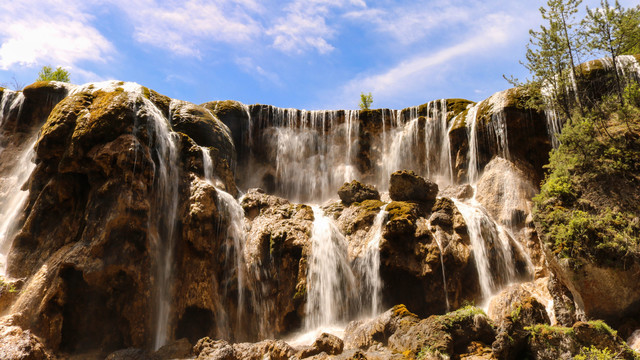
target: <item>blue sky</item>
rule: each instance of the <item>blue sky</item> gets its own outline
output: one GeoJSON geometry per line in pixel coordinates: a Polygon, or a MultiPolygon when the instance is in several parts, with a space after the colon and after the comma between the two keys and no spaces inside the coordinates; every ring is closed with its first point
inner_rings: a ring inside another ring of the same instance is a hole
{"type": "MultiPolygon", "coordinates": [[[[13,77],[22,84],[32,83],[42,65],[63,66],[70,71],[73,84],[114,79],[137,82],[171,97],[198,103],[214,100],[234,99],[249,104],[257,103],[308,109],[357,109],[360,92],[372,92],[374,101],[373,107],[401,108],[421,104],[434,99],[458,97],[478,101],[509,86],[502,74],[525,78],[525,69],[517,62],[524,58],[529,29],[538,27],[541,21],[538,10],[544,1],[484,1],[292,0],[284,1],[264,0],[168,1],[146,0],[2,0],[0,7],[0,82],[9,83],[13,77]]],[[[635,6],[635,0],[620,2],[624,7],[635,6]]],[[[598,1],[584,1],[593,8],[598,1]]]]}

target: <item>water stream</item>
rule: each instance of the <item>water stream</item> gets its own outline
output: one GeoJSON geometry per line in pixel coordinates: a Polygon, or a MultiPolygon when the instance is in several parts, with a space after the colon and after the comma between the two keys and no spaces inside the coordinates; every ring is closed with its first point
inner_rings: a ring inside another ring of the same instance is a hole
{"type": "Polygon", "coordinates": [[[356,260],[356,270],[362,280],[362,284],[360,284],[360,301],[361,313],[366,316],[372,317],[378,314],[382,311],[382,288],[383,284],[380,275],[380,245],[382,238],[384,225],[388,216],[386,209],[387,204],[380,208],[367,235],[368,240],[363,254],[360,258],[356,260]]]}
{"type": "MultiPolygon", "coordinates": [[[[22,210],[29,193],[27,190],[22,190],[22,186],[28,179],[35,167],[35,163],[32,160],[35,154],[34,148],[37,138],[37,134],[30,139],[24,149],[16,154],[17,159],[13,167],[6,173],[0,177],[0,276],[6,276],[6,260],[11,244],[11,240],[16,230],[17,221],[22,210]]],[[[8,161],[6,154],[2,161],[8,161]]]]}
{"type": "Polygon", "coordinates": [[[350,304],[356,296],[357,282],[356,278],[352,271],[348,257],[348,246],[345,238],[331,218],[327,217],[318,206],[313,206],[314,221],[311,242],[311,251],[308,262],[306,315],[304,319],[304,329],[312,330],[320,327],[339,324],[348,321],[350,304]]]}

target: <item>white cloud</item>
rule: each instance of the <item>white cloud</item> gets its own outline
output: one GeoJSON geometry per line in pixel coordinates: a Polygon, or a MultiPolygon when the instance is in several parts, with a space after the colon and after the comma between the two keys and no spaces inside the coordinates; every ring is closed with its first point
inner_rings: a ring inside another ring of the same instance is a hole
{"type": "Polygon", "coordinates": [[[413,43],[422,39],[433,31],[446,29],[453,26],[471,22],[477,13],[473,7],[472,3],[465,3],[457,6],[450,1],[436,1],[429,1],[413,2],[406,6],[401,6],[386,8],[369,8],[347,13],[344,17],[373,25],[375,31],[391,36],[397,42],[404,45],[413,43]]]}
{"type": "Polygon", "coordinates": [[[5,70],[15,66],[31,66],[50,63],[55,66],[61,65],[70,66],[82,61],[104,62],[115,51],[113,45],[91,25],[92,17],[84,12],[81,5],[72,1],[61,1],[52,0],[32,2],[4,2],[0,7],[0,40],[2,44],[0,48],[0,68],[5,70]]]}
{"type": "Polygon", "coordinates": [[[285,15],[279,17],[267,31],[268,35],[273,37],[273,47],[287,53],[303,53],[307,51],[314,50],[322,54],[326,54],[334,50],[334,46],[328,41],[335,36],[337,30],[327,23],[327,19],[333,15],[331,10],[356,7],[361,8],[366,6],[365,2],[361,0],[342,1],[336,0],[295,0],[285,7],[285,15]]]}
{"type": "Polygon", "coordinates": [[[251,0],[223,0],[214,2],[202,0],[190,0],[182,2],[168,2],[152,0],[121,0],[117,4],[120,9],[127,14],[134,27],[134,37],[137,41],[166,49],[173,53],[188,56],[201,56],[200,47],[212,42],[234,44],[249,42],[261,34],[260,25],[251,15],[264,10],[258,2],[251,0]]]}

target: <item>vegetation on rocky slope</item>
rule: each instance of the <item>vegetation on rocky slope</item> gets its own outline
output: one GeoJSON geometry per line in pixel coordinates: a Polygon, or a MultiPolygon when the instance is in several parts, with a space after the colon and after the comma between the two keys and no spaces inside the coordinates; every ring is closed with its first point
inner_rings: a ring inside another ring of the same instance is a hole
{"type": "Polygon", "coordinates": [[[621,106],[615,98],[605,98],[602,103],[584,116],[575,116],[564,127],[559,137],[561,145],[551,153],[548,174],[535,201],[535,218],[549,247],[558,257],[570,259],[570,264],[578,268],[583,260],[593,261],[600,265],[616,266],[625,268],[640,258],[640,161],[640,93],[636,85],[630,85],[625,92],[625,104],[621,106]]]}

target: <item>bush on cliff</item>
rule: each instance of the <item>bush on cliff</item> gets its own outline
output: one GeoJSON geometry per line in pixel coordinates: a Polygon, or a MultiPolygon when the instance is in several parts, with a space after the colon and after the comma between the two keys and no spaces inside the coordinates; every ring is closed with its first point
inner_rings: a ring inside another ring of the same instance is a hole
{"type": "Polygon", "coordinates": [[[626,268],[640,257],[640,109],[638,105],[640,98],[637,87],[631,86],[627,90],[623,106],[613,98],[606,98],[584,116],[575,116],[565,126],[559,138],[561,145],[551,153],[548,173],[539,193],[534,199],[535,204],[534,215],[549,248],[560,258],[568,258],[572,266],[579,267],[582,259],[593,261],[598,264],[626,268]]]}

